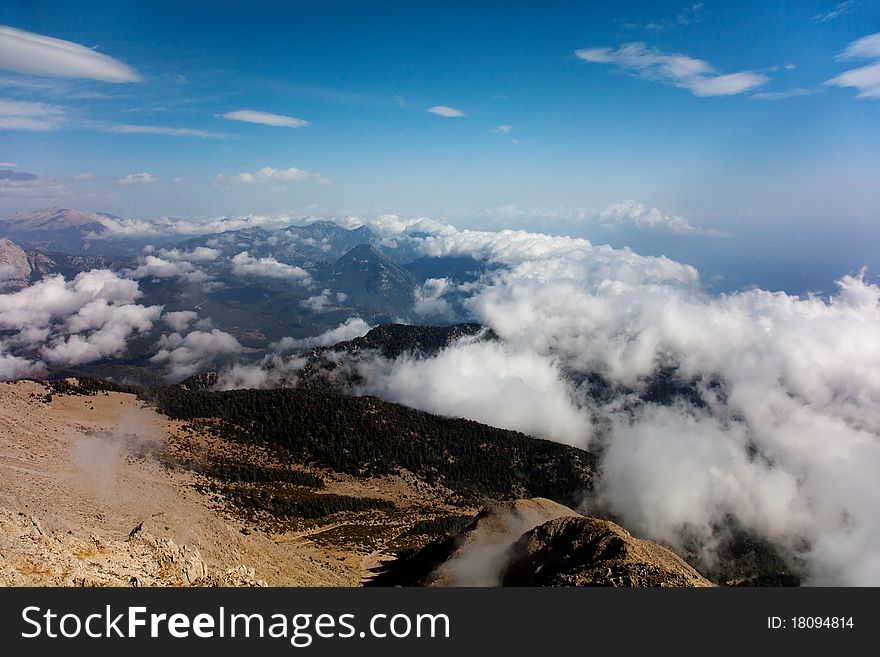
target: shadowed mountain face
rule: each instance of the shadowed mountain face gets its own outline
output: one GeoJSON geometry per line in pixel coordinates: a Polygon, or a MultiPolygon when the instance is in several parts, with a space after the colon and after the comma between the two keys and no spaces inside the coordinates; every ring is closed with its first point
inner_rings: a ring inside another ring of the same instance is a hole
{"type": "Polygon", "coordinates": [[[187,251],[201,246],[216,249],[224,256],[231,257],[246,250],[253,258],[272,257],[284,263],[310,268],[320,263],[332,263],[357,246],[374,244],[378,242],[377,236],[365,226],[350,230],[328,221],[318,221],[302,226],[290,226],[272,231],[259,227],[255,227],[202,236],[182,241],[178,246],[187,251]]]}
{"type": "Polygon", "coordinates": [[[362,244],[352,249],[341,257],[329,268],[319,268],[315,277],[332,290],[344,293],[347,297],[346,303],[373,313],[387,313],[390,319],[394,318],[393,313],[406,313],[412,308],[414,292],[417,286],[415,279],[407,270],[373,246],[368,244],[362,244]]]}
{"type": "Polygon", "coordinates": [[[0,241],[0,291],[8,291],[19,289],[48,275],[60,274],[70,280],[78,274],[93,269],[107,269],[116,270],[133,265],[135,261],[134,257],[124,256],[74,255],[66,253],[47,252],[37,249],[22,249],[17,243],[3,237],[0,241]]]}

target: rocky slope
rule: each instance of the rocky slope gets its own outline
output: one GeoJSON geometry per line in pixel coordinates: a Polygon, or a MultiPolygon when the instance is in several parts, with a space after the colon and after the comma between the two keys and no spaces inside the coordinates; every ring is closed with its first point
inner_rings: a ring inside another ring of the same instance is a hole
{"type": "Polygon", "coordinates": [[[369,584],[380,586],[643,586],[705,587],[714,585],[671,551],[653,542],[636,538],[612,522],[584,516],[567,507],[545,499],[538,498],[488,505],[464,531],[435,540],[421,549],[399,555],[395,561],[382,564],[369,584]]]}
{"type": "Polygon", "coordinates": [[[71,384],[49,386],[31,380],[0,384],[0,585],[200,585],[205,584],[313,586],[357,586],[373,565],[404,547],[421,545],[435,536],[421,529],[454,514],[473,513],[471,508],[446,504],[439,491],[406,473],[362,479],[324,469],[277,463],[270,449],[228,443],[207,428],[174,421],[143,405],[133,394],[71,384]],[[266,502],[256,509],[237,503],[242,499],[266,502]],[[270,491],[279,503],[259,496],[270,491]],[[284,508],[282,500],[298,502],[284,508]]]}
{"type": "Polygon", "coordinates": [[[126,538],[103,538],[96,533],[80,536],[67,532],[54,532],[45,529],[36,517],[0,507],[0,586],[265,586],[265,582],[257,579],[254,570],[245,566],[221,571],[209,568],[197,549],[138,530],[136,526],[126,538]]]}
{"type": "Polygon", "coordinates": [[[606,520],[584,517],[560,517],[542,524],[527,532],[513,545],[508,554],[508,563],[500,579],[503,586],[544,586],[705,587],[714,585],[670,550],[653,542],[635,538],[618,525],[606,520]]]}
{"type": "Polygon", "coordinates": [[[32,270],[27,254],[22,248],[7,238],[1,238],[0,243],[0,293],[14,291],[29,284],[32,270]]]}

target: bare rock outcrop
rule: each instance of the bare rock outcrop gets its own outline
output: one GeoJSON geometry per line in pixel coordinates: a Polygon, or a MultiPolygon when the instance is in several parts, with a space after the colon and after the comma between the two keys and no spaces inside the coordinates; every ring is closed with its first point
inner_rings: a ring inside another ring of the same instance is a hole
{"type": "Polygon", "coordinates": [[[653,542],[636,538],[615,523],[605,520],[580,516],[576,517],[561,517],[544,523],[525,533],[512,547],[508,555],[509,561],[501,579],[504,586],[583,586],[660,587],[708,587],[714,585],[670,550],[653,542]]]}
{"type": "Polygon", "coordinates": [[[7,292],[14,291],[28,285],[32,271],[26,252],[17,244],[6,238],[0,238],[0,292],[7,292]]]}
{"type": "Polygon", "coordinates": [[[0,508],[0,586],[265,586],[255,576],[254,569],[243,566],[225,572],[211,573],[198,550],[140,531],[134,532],[126,539],[100,537],[94,533],[84,537],[69,533],[48,532],[33,516],[0,508]]]}

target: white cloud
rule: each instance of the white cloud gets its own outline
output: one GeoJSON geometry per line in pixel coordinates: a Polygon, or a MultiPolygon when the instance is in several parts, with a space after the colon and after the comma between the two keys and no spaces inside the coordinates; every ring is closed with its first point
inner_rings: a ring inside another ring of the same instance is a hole
{"type": "Polygon", "coordinates": [[[321,313],[337,309],[337,303],[341,303],[345,301],[348,296],[343,293],[338,293],[334,294],[330,289],[323,289],[321,294],[311,296],[305,300],[301,301],[301,306],[316,313],[321,313]]]}
{"type": "Polygon", "coordinates": [[[319,174],[294,167],[290,167],[286,169],[277,169],[270,167],[264,167],[252,173],[246,172],[234,175],[218,174],[215,178],[215,183],[221,186],[235,184],[254,185],[258,184],[315,181],[321,184],[328,184],[328,180],[319,174]]]}
{"type": "Polygon", "coordinates": [[[39,377],[45,373],[45,367],[41,361],[33,361],[6,353],[4,353],[0,349],[0,381],[5,380],[14,380],[24,378],[28,378],[39,377]]]}
{"type": "Polygon", "coordinates": [[[787,90],[774,92],[761,92],[753,94],[751,98],[770,101],[781,100],[796,97],[811,95],[817,93],[818,89],[800,88],[801,87],[787,90]]]}
{"type": "Polygon", "coordinates": [[[160,249],[158,253],[162,257],[169,260],[179,261],[200,262],[210,262],[215,260],[222,254],[219,250],[207,247],[200,246],[188,251],[183,251],[177,248],[165,249],[160,249]]]}
{"type": "Polygon", "coordinates": [[[255,258],[251,256],[245,250],[232,257],[233,274],[244,276],[258,276],[293,280],[305,285],[309,283],[311,279],[309,273],[297,266],[285,264],[271,257],[255,258]]]}
{"type": "Polygon", "coordinates": [[[135,269],[126,270],[126,274],[133,279],[137,280],[148,277],[156,279],[177,278],[192,283],[202,284],[210,282],[210,276],[188,261],[179,259],[169,259],[149,254],[139,260],[139,265],[135,269]]]}
{"type": "Polygon", "coordinates": [[[878,32],[858,39],[848,45],[844,52],[838,57],[842,59],[869,58],[880,57],[880,32],[878,32]]]}
{"type": "MultiPolygon", "coordinates": [[[[75,365],[103,358],[119,356],[124,352],[128,338],[133,334],[148,332],[161,313],[161,306],[144,306],[133,302],[141,295],[137,283],[110,271],[98,269],[78,274],[73,280],[67,281],[61,276],[50,276],[16,292],[0,295],[0,330],[5,336],[6,350],[11,346],[26,350],[38,351],[42,359],[52,364],[75,365]]],[[[3,360],[6,369],[27,367],[20,356],[14,354],[3,360]]],[[[42,361],[33,361],[34,372],[42,368],[42,361]]]]}
{"type": "Polygon", "coordinates": [[[306,127],[310,125],[308,121],[290,116],[276,114],[246,109],[240,110],[232,111],[217,115],[218,117],[233,120],[279,127],[284,127],[297,128],[306,127]]]}
{"type": "Polygon", "coordinates": [[[591,433],[591,422],[588,412],[574,405],[571,392],[557,364],[536,354],[529,354],[495,342],[479,342],[461,341],[455,347],[442,351],[437,357],[426,359],[400,358],[387,373],[378,376],[367,387],[367,391],[400,403],[442,415],[468,418],[488,424],[585,447],[591,433]]]}
{"type": "Polygon", "coordinates": [[[494,405],[505,410],[506,391],[515,400],[532,381],[543,381],[549,417],[527,430],[560,440],[570,440],[575,421],[554,425],[553,420],[581,410],[608,423],[608,433],[602,438],[603,474],[598,482],[603,504],[636,532],[681,547],[686,536],[711,554],[718,527],[732,517],[747,529],[807,562],[812,583],[877,584],[880,578],[874,547],[880,539],[880,515],[872,501],[880,492],[875,475],[880,467],[880,350],[880,288],[858,277],[844,277],[833,299],[803,298],[757,290],[713,297],[703,292],[695,270],[667,259],[645,257],[576,240],[518,232],[459,231],[416,239],[424,254],[467,254],[506,265],[475,285],[467,305],[476,319],[491,327],[505,341],[499,361],[467,344],[456,345],[433,361],[392,363],[390,372],[377,365],[376,391],[405,403],[510,427],[511,415],[486,416],[494,405]],[[636,404],[634,398],[595,400],[574,384],[587,375],[601,374],[610,384],[639,390],[660,364],[673,364],[684,381],[695,379],[707,406],[636,404]],[[482,380],[479,368],[493,371],[515,361],[520,369],[511,383],[482,380]],[[489,410],[458,399],[457,385],[484,401],[489,410]],[[561,373],[562,388],[553,386],[553,371],[561,373]]]}
{"type": "Polygon", "coordinates": [[[150,359],[152,363],[164,366],[167,370],[169,382],[178,382],[203,369],[220,356],[235,354],[242,352],[242,347],[235,337],[218,329],[213,329],[209,332],[197,330],[189,333],[185,336],[175,332],[161,337],[157,345],[158,352],[150,359]]]}
{"type": "Polygon", "coordinates": [[[465,113],[453,107],[438,105],[439,106],[434,106],[427,109],[428,112],[439,116],[448,118],[461,117],[465,116],[465,113]]]}
{"type": "Polygon", "coordinates": [[[575,50],[575,56],[586,62],[610,64],[635,73],[643,78],[661,82],[689,90],[696,96],[720,96],[740,94],[765,84],[769,78],[763,74],[747,71],[724,74],[720,74],[706,61],[679,54],[668,54],[650,47],[643,43],[637,42],[623,45],[616,50],[608,48],[594,48],[575,50]]]}
{"type": "Polygon", "coordinates": [[[120,134],[136,134],[157,135],[219,139],[225,138],[228,136],[221,133],[196,129],[164,126],[129,124],[88,124],[101,132],[120,134]]]}
{"type": "Polygon", "coordinates": [[[338,326],[317,336],[301,339],[286,337],[271,345],[271,348],[280,353],[295,351],[300,351],[320,346],[329,346],[344,341],[350,340],[365,335],[372,327],[359,317],[351,317],[338,326]]]}
{"type": "Polygon", "coordinates": [[[635,201],[629,200],[611,206],[600,213],[599,217],[601,221],[629,223],[639,228],[661,229],[680,234],[688,234],[718,236],[724,236],[725,233],[712,229],[705,229],[691,224],[685,219],[678,215],[665,214],[656,208],[650,208],[635,201]]]}
{"type": "Polygon", "coordinates": [[[64,112],[60,107],[38,102],[31,102],[0,99],[0,129],[38,131],[48,131],[58,129],[64,122],[64,112]]]}
{"type": "Polygon", "coordinates": [[[416,315],[434,317],[451,318],[454,314],[449,302],[442,297],[456,287],[448,278],[431,278],[426,280],[424,284],[415,290],[413,311],[416,315]]]}
{"type": "Polygon", "coordinates": [[[826,84],[846,88],[854,88],[858,90],[857,98],[880,98],[880,32],[861,38],[851,43],[839,58],[844,59],[853,59],[857,58],[870,59],[878,59],[874,62],[858,68],[849,70],[827,81],[826,84]]]}
{"type": "Polygon", "coordinates": [[[117,179],[117,184],[123,186],[130,186],[150,184],[157,182],[160,179],[149,173],[143,172],[139,173],[129,174],[118,180],[117,179]]]}
{"type": "Polygon", "coordinates": [[[493,129],[493,131],[502,134],[509,134],[513,130],[513,126],[506,124],[502,124],[493,129]]]}
{"type": "Polygon", "coordinates": [[[137,82],[142,80],[139,74],[128,65],[92,49],[72,42],[20,30],[6,26],[0,26],[0,68],[21,73],[45,76],[83,78],[116,83],[137,82]]]}
{"type": "Polygon", "coordinates": [[[198,313],[194,311],[175,311],[163,313],[161,320],[177,333],[182,333],[186,331],[190,325],[198,319],[198,313]]]}
{"type": "Polygon", "coordinates": [[[854,9],[856,4],[855,0],[845,0],[838,3],[835,8],[814,16],[813,20],[817,22],[827,22],[835,19],[850,12],[854,9]]]}

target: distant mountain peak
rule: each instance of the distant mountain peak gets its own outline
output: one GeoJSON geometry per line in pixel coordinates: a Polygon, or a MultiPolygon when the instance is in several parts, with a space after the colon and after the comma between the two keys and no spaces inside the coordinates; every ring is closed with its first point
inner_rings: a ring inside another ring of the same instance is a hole
{"type": "Polygon", "coordinates": [[[7,224],[11,224],[20,229],[54,230],[100,224],[102,219],[119,219],[113,215],[101,213],[83,211],[60,207],[52,207],[28,212],[19,212],[12,215],[5,220],[7,224]]]}
{"type": "Polygon", "coordinates": [[[388,262],[394,262],[372,244],[365,243],[356,246],[337,260],[337,265],[343,265],[347,263],[355,261],[388,262]]]}

